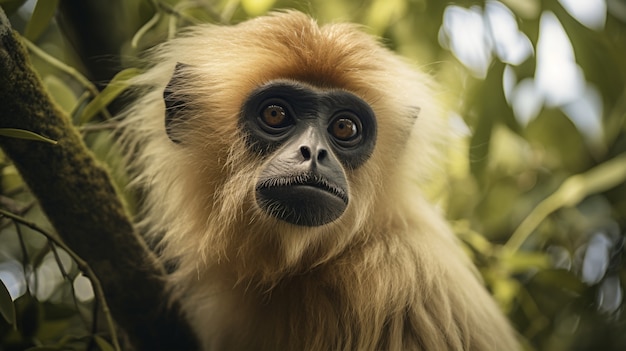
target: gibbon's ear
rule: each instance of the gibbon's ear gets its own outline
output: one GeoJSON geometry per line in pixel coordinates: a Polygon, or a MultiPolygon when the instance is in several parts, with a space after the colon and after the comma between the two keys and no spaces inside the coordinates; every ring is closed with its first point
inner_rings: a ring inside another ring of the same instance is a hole
{"type": "Polygon", "coordinates": [[[401,134],[401,139],[405,145],[407,143],[411,136],[411,132],[419,116],[421,109],[421,108],[417,106],[413,106],[411,107],[410,108],[410,112],[408,116],[408,118],[410,121],[410,125],[406,132],[401,134]]]}
{"type": "Polygon", "coordinates": [[[166,108],[165,111],[165,129],[168,136],[174,143],[182,143],[179,126],[187,120],[184,110],[188,107],[186,105],[188,96],[180,93],[178,89],[184,85],[188,74],[185,70],[190,66],[185,64],[178,62],[175,67],[173,74],[164,91],[163,96],[166,108]]]}
{"type": "Polygon", "coordinates": [[[417,106],[413,106],[411,109],[411,116],[410,116],[413,120],[413,124],[417,120],[421,111],[421,108],[417,106]]]}

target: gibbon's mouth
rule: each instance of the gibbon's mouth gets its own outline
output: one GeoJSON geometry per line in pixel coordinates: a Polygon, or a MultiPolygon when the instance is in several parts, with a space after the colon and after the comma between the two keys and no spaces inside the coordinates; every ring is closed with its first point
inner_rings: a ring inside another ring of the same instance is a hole
{"type": "Polygon", "coordinates": [[[331,183],[321,176],[306,173],[300,175],[267,179],[266,180],[262,180],[257,184],[256,189],[258,191],[265,188],[276,188],[298,186],[310,186],[327,192],[340,198],[344,203],[348,204],[348,197],[345,191],[331,183]]]}
{"type": "Polygon", "coordinates": [[[258,206],[269,215],[296,225],[311,226],[317,226],[329,223],[341,216],[348,204],[348,196],[345,190],[333,184],[323,177],[315,174],[304,173],[299,175],[263,179],[259,181],[256,187],[256,197],[258,206]]]}

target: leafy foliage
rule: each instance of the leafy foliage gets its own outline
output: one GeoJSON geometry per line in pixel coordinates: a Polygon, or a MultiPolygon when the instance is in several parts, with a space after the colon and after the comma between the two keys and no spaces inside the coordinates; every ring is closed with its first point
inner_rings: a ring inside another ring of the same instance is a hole
{"type": "MultiPolygon", "coordinates": [[[[179,28],[200,22],[235,23],[275,8],[295,8],[310,13],[323,22],[339,19],[362,23],[370,33],[382,36],[388,46],[433,73],[443,88],[443,99],[448,102],[450,127],[448,175],[431,183],[428,192],[442,207],[496,299],[509,316],[528,349],[547,350],[626,349],[623,293],[626,286],[626,270],[623,263],[626,220],[626,49],[626,11],[622,1],[592,1],[605,16],[590,20],[571,7],[572,1],[545,0],[459,1],[449,3],[433,0],[301,1],[268,0],[216,1],[139,0],[113,3],[127,17],[127,22],[106,21],[124,32],[111,55],[123,58],[109,85],[98,92],[102,82],[89,80],[95,70],[76,53],[53,19],[58,1],[38,1],[30,11],[24,1],[0,0],[0,4],[26,39],[39,72],[58,104],[71,114],[95,154],[115,170],[120,189],[126,182],[110,131],[110,112],[117,110],[127,79],[136,73],[129,58],[174,35],[179,28]],[[551,54],[544,49],[550,27],[557,37],[565,33],[562,49],[551,54]],[[519,45],[509,47],[501,37],[508,29],[519,45]],[[462,22],[463,41],[450,23],[451,19],[462,22]],[[460,50],[460,42],[474,50],[474,58],[460,50]],[[512,49],[531,51],[514,57],[512,49]],[[578,91],[575,99],[560,97],[578,91]]],[[[5,350],[32,347],[51,349],[111,349],[106,328],[98,322],[97,299],[75,287],[81,269],[64,261],[48,241],[53,231],[8,159],[2,157],[0,207],[38,225],[39,232],[6,215],[0,227],[0,314],[0,344],[5,350]],[[44,295],[41,286],[51,287],[44,295]]],[[[0,137],[34,137],[25,131],[0,130],[0,137]]],[[[83,30],[108,32],[107,27],[83,30]]]]}

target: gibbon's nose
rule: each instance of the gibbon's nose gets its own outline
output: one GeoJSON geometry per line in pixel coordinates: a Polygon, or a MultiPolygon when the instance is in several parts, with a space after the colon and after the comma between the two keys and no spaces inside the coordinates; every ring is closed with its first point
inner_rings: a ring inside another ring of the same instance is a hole
{"type": "Polygon", "coordinates": [[[306,145],[301,145],[300,148],[300,152],[302,156],[304,161],[315,161],[315,163],[322,162],[327,158],[328,152],[325,148],[321,147],[313,147],[306,145]]]}

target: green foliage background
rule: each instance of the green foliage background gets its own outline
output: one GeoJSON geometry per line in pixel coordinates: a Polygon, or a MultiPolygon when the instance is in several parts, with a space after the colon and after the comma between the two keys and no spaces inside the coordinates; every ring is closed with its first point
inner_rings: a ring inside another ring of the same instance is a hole
{"type": "MultiPolygon", "coordinates": [[[[586,79],[598,88],[603,106],[601,139],[590,142],[561,109],[545,107],[527,124],[520,124],[505,96],[502,80],[507,64],[494,57],[484,78],[479,78],[456,59],[452,52],[441,46],[439,39],[445,9],[452,4],[465,8],[483,9],[485,1],[391,0],[280,1],[274,0],[141,0],[117,2],[90,0],[94,7],[102,6],[100,30],[92,36],[107,42],[95,43],[109,49],[110,57],[102,57],[99,72],[85,63],[83,49],[70,45],[72,33],[60,31],[56,15],[62,1],[0,0],[14,27],[27,39],[32,59],[56,102],[72,116],[97,157],[111,165],[121,189],[126,181],[111,133],[111,116],[121,103],[116,99],[125,87],[126,79],[137,73],[132,68],[135,57],[143,50],[174,35],[178,28],[200,22],[231,24],[281,8],[295,8],[311,14],[322,22],[349,21],[363,24],[364,30],[383,38],[386,45],[436,76],[451,116],[461,116],[468,130],[450,139],[447,175],[429,185],[429,195],[445,212],[498,302],[509,316],[528,350],[626,350],[626,319],[622,299],[626,281],[626,271],[622,262],[626,212],[626,2],[617,0],[608,0],[609,8],[604,30],[590,29],[580,23],[556,0],[501,0],[514,14],[519,27],[536,49],[541,13],[552,11],[564,27],[586,79]],[[120,63],[108,58],[121,57],[120,63]]],[[[37,231],[5,217],[0,228],[0,268],[18,261],[30,289],[12,298],[0,288],[0,349],[110,349],[109,336],[94,298],[76,298],[84,290],[75,283],[83,278],[77,265],[43,235],[54,236],[53,231],[8,159],[3,158],[0,165],[1,183],[0,208],[39,225],[37,231]],[[44,294],[39,290],[52,275],[58,280],[44,294]]],[[[519,80],[535,76],[536,56],[532,55],[520,65],[510,66],[519,80]]],[[[126,201],[133,207],[132,195],[126,201]]]]}

